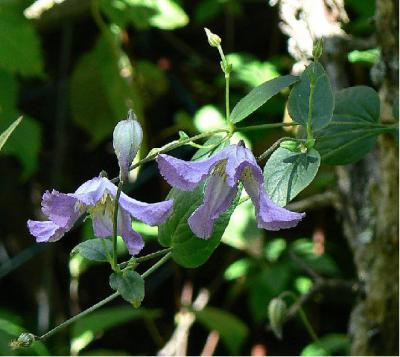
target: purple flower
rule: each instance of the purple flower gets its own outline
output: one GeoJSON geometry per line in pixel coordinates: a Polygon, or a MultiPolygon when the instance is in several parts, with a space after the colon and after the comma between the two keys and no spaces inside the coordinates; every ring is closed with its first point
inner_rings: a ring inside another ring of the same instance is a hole
{"type": "MultiPolygon", "coordinates": [[[[94,234],[98,237],[108,237],[113,235],[113,216],[117,187],[105,177],[96,177],[84,183],[73,193],[64,194],[54,190],[52,192],[46,191],[42,198],[42,213],[50,219],[46,221],[35,221],[31,220],[27,222],[30,233],[35,237],[37,242],[53,242],[59,240],[64,234],[70,230],[79,217],[88,212],[92,219],[94,234]]],[[[164,222],[171,212],[173,204],[172,200],[149,204],[132,199],[122,192],[119,201],[117,228],[118,235],[122,236],[131,255],[135,255],[143,248],[144,244],[142,237],[131,228],[131,217],[138,219],[149,225],[158,225],[164,222]]]]}
{"type": "Polygon", "coordinates": [[[157,161],[160,171],[170,185],[184,191],[191,191],[209,176],[203,204],[198,207],[189,218],[188,222],[191,229],[198,237],[208,239],[212,234],[214,222],[229,208],[237,194],[238,182],[242,182],[255,207],[258,227],[273,231],[296,226],[306,214],[292,212],[278,206],[270,200],[265,191],[262,170],[258,165],[251,151],[239,144],[229,146],[209,158],[196,161],[185,161],[163,154],[158,156],[157,161]]]}

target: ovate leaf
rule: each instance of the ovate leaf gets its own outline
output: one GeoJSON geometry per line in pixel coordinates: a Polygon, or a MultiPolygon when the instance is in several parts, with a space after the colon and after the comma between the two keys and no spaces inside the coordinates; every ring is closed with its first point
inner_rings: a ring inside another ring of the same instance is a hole
{"type": "Polygon", "coordinates": [[[111,256],[113,250],[112,243],[110,239],[102,238],[93,238],[95,239],[90,239],[83,242],[74,247],[70,254],[76,254],[78,253],[85,258],[89,260],[105,262],[108,261],[108,256],[111,256]]]}
{"type": "Polygon", "coordinates": [[[204,197],[203,190],[205,185],[201,185],[190,192],[181,191],[175,188],[171,190],[166,198],[174,200],[174,210],[165,223],[159,226],[159,240],[160,244],[166,247],[172,247],[172,258],[179,264],[185,267],[192,268],[199,266],[205,263],[219,244],[223,234],[228,224],[233,211],[237,204],[237,199],[227,211],[215,222],[213,233],[209,239],[202,239],[196,236],[191,230],[187,222],[192,213],[202,204],[204,197]]]}
{"type": "Polygon", "coordinates": [[[112,273],[110,276],[109,283],[111,288],[119,292],[124,299],[130,303],[135,307],[139,307],[141,303],[144,298],[145,293],[144,288],[144,279],[136,271],[129,270],[118,273],[112,273]]]}
{"type": "Polygon", "coordinates": [[[41,52],[39,39],[32,25],[24,16],[20,7],[9,2],[0,5],[0,68],[13,73],[17,73],[26,76],[38,75],[42,74],[43,66],[43,62],[41,52]]]}
{"type": "Polygon", "coordinates": [[[239,318],[228,312],[223,310],[211,307],[205,307],[203,310],[195,312],[197,320],[208,329],[211,331],[215,330],[219,333],[222,341],[232,355],[239,355],[243,344],[249,332],[248,327],[239,318]]]}
{"type": "Polygon", "coordinates": [[[23,117],[21,117],[16,120],[4,131],[0,134],[0,151],[8,139],[9,137],[19,124],[21,122],[22,118],[23,117]]]}
{"type": "Polygon", "coordinates": [[[281,206],[286,206],[292,199],[312,182],[318,171],[320,164],[320,155],[314,148],[305,153],[300,153],[293,152],[280,146],[271,156],[267,162],[264,168],[265,188],[272,201],[281,206]]]}
{"type": "Polygon", "coordinates": [[[301,356],[321,356],[344,355],[348,355],[350,348],[350,341],[348,336],[344,334],[329,334],[319,338],[317,342],[314,342],[306,346],[301,352],[301,356]]]}
{"type": "Polygon", "coordinates": [[[317,130],[327,125],[332,118],[334,106],[334,96],[329,79],[323,67],[320,63],[311,63],[303,72],[298,83],[293,88],[289,96],[288,103],[288,111],[291,118],[298,123],[306,127],[308,119],[310,90],[311,76],[315,75],[315,86],[313,98],[312,115],[312,126],[313,130],[317,130]]]}
{"type": "Polygon", "coordinates": [[[358,161],[372,149],[376,142],[376,137],[383,131],[375,125],[378,123],[380,112],[380,104],[378,95],[374,89],[366,86],[356,86],[343,89],[337,92],[335,97],[336,105],[333,118],[331,122],[327,127],[317,131],[315,134],[316,140],[316,148],[320,153],[324,163],[335,165],[344,165],[358,161]]]}
{"type": "Polygon", "coordinates": [[[278,93],[283,89],[298,81],[298,77],[290,75],[286,75],[284,76],[278,77],[264,83],[255,88],[251,91],[243,98],[239,101],[233,109],[231,115],[231,121],[234,123],[240,122],[268,101],[272,97],[278,93]]]}
{"type": "Polygon", "coordinates": [[[120,75],[109,45],[103,37],[99,37],[95,48],[81,58],[73,72],[71,80],[70,93],[72,114],[74,122],[91,136],[93,143],[97,143],[111,134],[116,123],[124,117],[128,110],[126,98],[129,96],[127,89],[120,75]]]}

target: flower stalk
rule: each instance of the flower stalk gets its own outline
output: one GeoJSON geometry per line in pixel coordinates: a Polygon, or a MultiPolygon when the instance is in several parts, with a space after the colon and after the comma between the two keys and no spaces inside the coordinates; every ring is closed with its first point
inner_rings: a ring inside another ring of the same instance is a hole
{"type": "Polygon", "coordinates": [[[120,270],[117,261],[117,242],[118,228],[117,230],[118,224],[118,217],[119,203],[119,199],[121,195],[123,185],[123,181],[121,180],[120,180],[117,191],[115,199],[114,213],[113,220],[113,261],[112,266],[113,270],[117,272],[120,270]]]}

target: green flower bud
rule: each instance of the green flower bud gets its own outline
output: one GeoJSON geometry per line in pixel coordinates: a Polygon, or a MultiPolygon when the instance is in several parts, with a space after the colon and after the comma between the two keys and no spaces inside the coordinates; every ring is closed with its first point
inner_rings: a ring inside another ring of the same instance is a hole
{"type": "Polygon", "coordinates": [[[272,330],[276,336],[280,339],[282,338],[282,328],[285,321],[286,316],[287,312],[287,306],[284,300],[280,298],[275,298],[270,301],[268,308],[268,316],[270,321],[270,325],[272,330]]]}
{"type": "Polygon", "coordinates": [[[115,153],[117,157],[120,169],[120,175],[122,180],[126,180],[128,177],[130,165],[131,165],[140,147],[143,136],[143,132],[141,127],[133,111],[129,111],[127,119],[119,122],[114,129],[113,136],[113,145],[115,153]]]}
{"type": "Polygon", "coordinates": [[[204,29],[206,33],[209,45],[213,47],[217,47],[220,46],[221,42],[221,38],[217,35],[211,32],[208,28],[204,28],[204,29]]]}
{"type": "Polygon", "coordinates": [[[324,39],[320,38],[314,43],[312,54],[314,59],[317,60],[321,57],[323,50],[323,40],[324,39]]]}

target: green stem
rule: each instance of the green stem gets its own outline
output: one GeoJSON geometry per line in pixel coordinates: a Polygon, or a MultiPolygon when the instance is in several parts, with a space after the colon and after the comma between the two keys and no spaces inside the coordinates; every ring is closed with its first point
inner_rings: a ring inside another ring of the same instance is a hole
{"type": "Polygon", "coordinates": [[[310,86],[309,105],[308,115],[307,126],[307,139],[308,141],[313,139],[312,122],[313,103],[313,99],[315,87],[315,73],[312,77],[311,75],[310,86]]]}
{"type": "Polygon", "coordinates": [[[123,182],[124,181],[120,180],[117,191],[115,199],[114,213],[113,220],[113,260],[112,267],[114,271],[119,271],[119,267],[117,261],[117,237],[118,231],[117,233],[118,221],[119,200],[122,190],[123,182]]]}
{"type": "Polygon", "coordinates": [[[171,248],[167,248],[142,256],[143,257],[134,258],[128,261],[123,262],[119,264],[120,269],[123,269],[127,267],[131,261],[138,264],[151,259],[158,257],[167,253],[171,251],[173,249],[171,248]]]}
{"type": "MultiPolygon", "coordinates": [[[[114,293],[92,306],[62,323],[46,333],[41,336],[35,338],[35,340],[43,340],[48,338],[56,333],[63,328],[70,325],[79,319],[85,316],[103,306],[109,302],[113,300],[121,294],[118,292],[114,292],[114,293]]],[[[172,253],[170,252],[167,254],[145,272],[141,275],[144,280],[147,277],[155,271],[167,261],[171,257],[172,253]]]]}
{"type": "MultiPolygon", "coordinates": [[[[318,336],[316,334],[305,313],[302,307],[300,305],[299,308],[298,313],[306,329],[310,336],[315,342],[319,342],[318,336]]],[[[298,301],[298,297],[293,292],[289,291],[286,291],[279,295],[282,299],[285,296],[291,297],[294,302],[297,303],[298,301]]]]}
{"type": "Polygon", "coordinates": [[[290,141],[303,142],[304,142],[304,139],[300,139],[289,137],[283,137],[279,139],[273,144],[262,154],[257,158],[257,161],[260,161],[266,158],[272,154],[272,152],[276,150],[282,142],[290,140],[290,141]]]}
{"type": "Polygon", "coordinates": [[[300,124],[294,122],[290,123],[281,123],[263,124],[245,127],[238,127],[237,126],[236,131],[241,131],[241,132],[257,130],[270,129],[283,127],[287,127],[296,126],[300,125],[300,124]]]}

